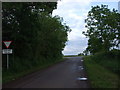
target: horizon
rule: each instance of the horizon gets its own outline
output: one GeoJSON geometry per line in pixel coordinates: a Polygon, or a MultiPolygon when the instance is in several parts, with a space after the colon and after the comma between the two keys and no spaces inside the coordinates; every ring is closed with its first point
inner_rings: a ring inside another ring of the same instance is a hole
{"type": "Polygon", "coordinates": [[[92,10],[91,9],[91,6],[102,5],[100,4],[108,5],[108,9],[112,10],[114,7],[117,11],[118,9],[118,2],[106,2],[108,1],[101,2],[103,1],[99,2],[100,1],[96,2],[91,2],[90,0],[88,1],[84,0],[82,3],[78,3],[78,1],[66,0],[67,1],[60,0],[62,1],[58,1],[57,9],[53,11],[53,16],[58,15],[61,17],[63,17],[64,23],[69,26],[72,30],[69,34],[68,32],[68,41],[63,51],[61,52],[65,55],[76,55],[83,52],[86,49],[88,41],[88,38],[82,34],[82,32],[88,30],[84,27],[85,25],[85,24],[84,20],[86,19],[88,11],[92,10]]]}

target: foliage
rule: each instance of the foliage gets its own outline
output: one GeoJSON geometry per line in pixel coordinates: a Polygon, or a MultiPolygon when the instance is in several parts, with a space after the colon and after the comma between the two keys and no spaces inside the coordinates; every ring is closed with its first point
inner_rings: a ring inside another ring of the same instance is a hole
{"type": "Polygon", "coordinates": [[[88,13],[87,19],[85,21],[87,25],[86,26],[87,30],[88,28],[87,32],[83,32],[84,35],[89,38],[88,43],[87,51],[90,51],[90,53],[95,54],[97,52],[105,51],[109,51],[111,48],[118,47],[119,49],[120,39],[120,15],[114,8],[111,12],[107,5],[102,5],[100,6],[96,6],[92,7],[92,8],[88,13]]]}
{"type": "Polygon", "coordinates": [[[92,8],[88,13],[87,19],[85,21],[87,25],[86,24],[87,31],[82,33],[88,38],[89,38],[88,42],[88,46],[84,52],[82,53],[85,53],[87,55],[90,53],[92,55],[86,56],[84,58],[84,63],[86,67],[86,69],[88,73],[88,77],[90,81],[93,88],[118,88],[119,76],[119,71],[120,71],[118,63],[119,63],[120,53],[119,47],[120,41],[120,15],[114,8],[111,12],[107,5],[102,5],[100,6],[96,6],[92,7],[92,8]]]}
{"type": "MultiPolygon", "coordinates": [[[[34,67],[37,66],[39,66],[46,63],[46,64],[52,62],[56,62],[56,61],[61,59],[63,55],[62,56],[62,51],[66,43],[67,39],[67,34],[70,30],[70,28],[64,24],[62,24],[63,19],[61,17],[57,16],[52,17],[52,11],[57,8],[56,7],[57,3],[55,2],[45,2],[41,3],[31,2],[19,2],[12,3],[14,2],[8,3],[6,2],[1,5],[3,5],[2,12],[3,16],[2,17],[3,36],[3,40],[11,40],[13,41],[11,47],[9,47],[13,49],[13,55],[11,55],[10,62],[10,66],[9,70],[11,70],[15,72],[23,71],[34,67]]],[[[5,66],[6,57],[4,54],[3,57],[3,69],[5,66]]],[[[5,48],[4,44],[3,47],[4,48],[5,48]]],[[[3,72],[6,70],[4,69],[4,71],[3,72]]]]}
{"type": "Polygon", "coordinates": [[[3,15],[2,18],[3,34],[3,40],[13,40],[13,44],[14,44],[12,48],[14,48],[15,56],[17,56],[21,57],[21,55],[25,57],[29,57],[29,54],[25,54],[27,53],[31,53],[31,56],[33,52],[27,52],[32,49],[33,49],[31,45],[31,43],[34,43],[38,28],[37,30],[36,26],[36,22],[38,19],[40,11],[41,12],[45,12],[47,13],[52,11],[54,9],[51,8],[55,8],[56,7],[56,3],[27,3],[23,2],[25,3],[15,2],[17,3],[10,2],[12,3],[3,3],[2,14],[3,15]],[[46,8],[48,7],[51,6],[50,8],[53,9],[51,10],[49,12],[49,8],[48,11],[46,8]],[[41,11],[42,8],[43,10],[45,6],[45,9],[44,11],[41,11]],[[26,48],[28,49],[25,49],[26,48]]]}

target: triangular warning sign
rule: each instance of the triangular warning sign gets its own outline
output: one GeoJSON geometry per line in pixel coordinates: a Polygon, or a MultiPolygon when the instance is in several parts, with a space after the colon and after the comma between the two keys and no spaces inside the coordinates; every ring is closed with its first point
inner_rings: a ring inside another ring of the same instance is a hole
{"type": "Polygon", "coordinates": [[[10,45],[12,41],[3,41],[7,49],[8,48],[9,48],[10,45]]]}

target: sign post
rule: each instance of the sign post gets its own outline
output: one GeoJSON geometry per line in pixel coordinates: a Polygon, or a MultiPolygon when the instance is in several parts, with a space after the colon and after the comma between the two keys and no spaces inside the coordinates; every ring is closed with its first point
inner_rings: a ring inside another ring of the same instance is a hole
{"type": "Polygon", "coordinates": [[[9,57],[7,53],[7,69],[9,69],[9,57]]]}
{"type": "MultiPolygon", "coordinates": [[[[11,50],[7,49],[3,49],[3,54],[7,54],[7,69],[9,69],[9,58],[8,54],[10,54],[9,50],[10,51],[11,50]]],[[[6,47],[6,48],[10,48],[9,47],[12,41],[3,41],[6,47]]]]}
{"type": "Polygon", "coordinates": [[[2,52],[3,54],[7,54],[7,69],[9,68],[9,55],[8,54],[12,54],[12,49],[3,49],[2,52]]]}

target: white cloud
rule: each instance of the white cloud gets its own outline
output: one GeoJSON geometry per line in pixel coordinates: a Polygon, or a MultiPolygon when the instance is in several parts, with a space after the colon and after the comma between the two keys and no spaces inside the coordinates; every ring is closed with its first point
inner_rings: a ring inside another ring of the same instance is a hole
{"type": "MultiPolygon", "coordinates": [[[[68,36],[68,41],[69,39],[68,43],[64,49],[63,53],[66,54],[77,54],[81,52],[86,49],[87,45],[87,40],[88,40],[82,33],[82,31],[86,31],[87,29],[85,27],[85,23],[84,21],[87,17],[88,10],[89,12],[91,8],[91,4],[93,6],[91,2],[96,1],[96,2],[100,2],[103,1],[101,2],[113,1],[111,0],[60,0],[58,3],[57,9],[53,11],[53,17],[54,15],[58,15],[62,17],[63,17],[64,21],[67,25],[69,25],[72,30],[73,31],[69,33],[68,36]]],[[[110,3],[109,5],[111,5],[110,3]]],[[[113,0],[114,1],[116,0],[113,0]]]]}
{"type": "Polygon", "coordinates": [[[87,45],[87,39],[86,39],[82,37],[80,38],[78,39],[80,40],[75,39],[77,40],[72,40],[68,41],[68,45],[64,48],[63,54],[67,55],[71,55],[75,54],[76,55],[80,53],[82,53],[82,51],[86,49],[87,45]]]}
{"type": "Polygon", "coordinates": [[[74,29],[70,34],[69,32],[68,40],[80,40],[78,39],[82,37],[82,38],[86,37],[82,34],[82,30],[76,29],[74,29]]]}
{"type": "Polygon", "coordinates": [[[53,16],[56,15],[60,15],[58,16],[63,17],[64,21],[68,24],[66,25],[69,25],[72,30],[72,32],[70,32],[68,36],[68,41],[69,39],[68,43],[64,49],[63,53],[66,54],[77,54],[83,51],[87,46],[87,40],[83,34],[82,35],[82,31],[85,31],[86,30],[84,26],[85,25],[84,20],[86,18],[87,14],[88,10],[89,12],[90,7],[89,5],[91,0],[73,0],[75,1],[71,0],[62,0],[58,2],[58,6],[56,10],[53,11],[53,16]]]}

